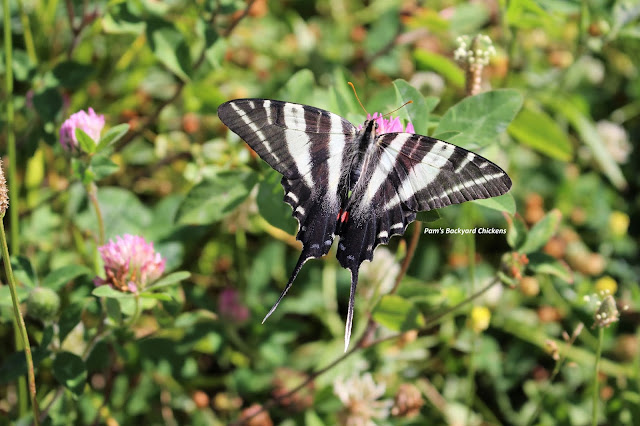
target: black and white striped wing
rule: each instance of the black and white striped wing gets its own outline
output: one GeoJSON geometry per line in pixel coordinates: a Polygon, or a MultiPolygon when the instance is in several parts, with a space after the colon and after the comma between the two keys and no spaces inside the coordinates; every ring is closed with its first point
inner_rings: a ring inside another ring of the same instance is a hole
{"type": "Polygon", "coordinates": [[[285,200],[293,209],[293,216],[300,222],[297,237],[303,244],[303,249],[297,264],[287,285],[276,303],[264,319],[273,312],[290,287],[304,263],[309,259],[321,257],[328,253],[334,239],[336,228],[336,218],[340,210],[339,183],[346,161],[347,146],[356,136],[357,130],[351,123],[337,115],[321,109],[293,103],[260,99],[237,99],[222,104],[218,110],[219,117],[223,123],[242,138],[268,164],[283,175],[282,184],[285,190],[285,200]]]}
{"type": "Polygon", "coordinates": [[[505,194],[511,187],[511,180],[501,168],[484,157],[443,141],[425,136],[407,133],[389,133],[378,136],[374,149],[365,160],[361,177],[353,191],[348,204],[349,220],[341,225],[338,258],[343,267],[356,270],[364,260],[371,260],[376,245],[386,244],[391,236],[403,234],[408,224],[414,220],[417,212],[426,211],[472,200],[489,198],[505,194]]]}
{"type": "MultiPolygon", "coordinates": [[[[337,257],[342,266],[351,270],[352,278],[351,300],[354,294],[359,267],[364,260],[372,260],[375,248],[380,244],[386,244],[393,235],[403,235],[408,224],[414,220],[417,212],[430,210],[467,201],[498,196],[508,192],[511,186],[511,180],[501,168],[485,158],[449,143],[429,137],[407,133],[387,133],[379,136],[364,162],[360,179],[354,188],[346,210],[349,214],[347,221],[340,223],[338,232],[340,236],[337,257]]],[[[351,301],[347,319],[347,331],[350,327],[353,305],[351,301]]]]}

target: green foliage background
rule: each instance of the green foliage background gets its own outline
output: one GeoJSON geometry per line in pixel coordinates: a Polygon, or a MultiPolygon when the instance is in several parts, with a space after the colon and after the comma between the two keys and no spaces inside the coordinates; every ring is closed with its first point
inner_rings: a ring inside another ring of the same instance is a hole
{"type": "MultiPolygon", "coordinates": [[[[516,0],[491,2],[354,0],[268,1],[17,1],[4,1],[1,19],[12,39],[3,46],[0,70],[5,84],[9,65],[13,73],[13,90],[2,84],[2,150],[5,168],[13,164],[10,214],[5,218],[20,301],[25,302],[34,287],[47,287],[59,295],[61,306],[54,319],[42,322],[24,310],[36,368],[37,397],[45,424],[223,424],[238,420],[252,403],[265,406],[274,424],[335,424],[349,411],[332,391],[337,379],[369,373],[387,388],[382,398],[391,400],[403,383],[415,384],[425,402],[414,418],[388,415],[377,424],[575,424],[632,424],[640,415],[638,319],[638,139],[640,132],[640,9],[634,1],[574,1],[516,0]],[[412,122],[417,132],[442,138],[482,154],[507,170],[515,185],[507,197],[443,208],[378,252],[358,288],[353,349],[327,371],[321,369],[341,357],[349,277],[332,255],[308,263],[274,316],[261,325],[262,318],[277,298],[299,254],[290,208],[283,203],[279,177],[221,124],[216,115],[218,104],[237,97],[271,98],[314,105],[360,124],[365,117],[346,81],[353,81],[367,111],[389,112],[411,99],[413,103],[393,114],[412,122]],[[87,187],[95,181],[106,241],[126,233],[145,236],[167,260],[167,277],[144,295],[138,319],[132,298],[105,287],[95,293],[92,280],[101,270],[97,255],[99,226],[87,187]],[[60,126],[73,112],[90,108],[105,116],[110,132],[85,164],[66,154],[57,140],[60,126]],[[498,53],[483,72],[483,94],[466,99],[464,69],[452,59],[460,35],[489,34],[498,53]],[[611,279],[622,318],[601,333],[594,327],[596,306],[584,300],[611,279]],[[502,281],[471,303],[491,309],[489,328],[476,333],[470,305],[457,305],[497,277],[502,281]],[[453,235],[423,232],[423,228],[508,228],[508,235],[453,235]],[[249,309],[246,319],[223,314],[218,301],[224,289],[234,290],[239,310],[249,309]],[[396,293],[388,292],[406,252],[414,255],[396,293]],[[273,399],[320,371],[311,386],[295,393],[292,402],[273,399]],[[601,129],[604,120],[627,136],[629,147],[601,129]],[[8,133],[16,134],[17,152],[7,156],[8,133]],[[586,326],[571,345],[561,335],[572,334],[581,322],[586,326]],[[16,114],[12,121],[4,112],[10,102],[16,114]],[[596,373],[596,354],[600,347],[603,356],[596,373]],[[415,253],[410,241],[417,234],[415,253]]],[[[9,287],[1,285],[0,296],[0,423],[33,421],[18,379],[27,373],[23,353],[16,350],[9,287]]]]}

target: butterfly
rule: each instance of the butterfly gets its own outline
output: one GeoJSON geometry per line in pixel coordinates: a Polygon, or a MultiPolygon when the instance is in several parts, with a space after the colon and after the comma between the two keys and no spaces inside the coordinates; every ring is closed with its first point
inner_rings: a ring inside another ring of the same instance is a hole
{"type": "Polygon", "coordinates": [[[308,105],[265,99],[236,99],[224,103],[218,107],[218,116],[226,126],[240,137],[266,162],[283,176],[281,183],[285,192],[284,201],[290,205],[299,224],[297,238],[303,245],[300,257],[284,290],[263,321],[272,314],[288,291],[306,261],[326,255],[331,247],[335,237],[340,236],[336,255],[340,265],[351,271],[351,288],[345,330],[345,352],[349,346],[354,310],[354,301],[359,269],[364,260],[372,261],[375,248],[380,244],[387,244],[392,236],[404,234],[408,224],[415,220],[417,212],[430,210],[475,199],[484,199],[505,194],[511,187],[511,180],[502,169],[484,157],[444,141],[413,133],[380,133],[375,119],[366,120],[360,128],[334,113],[308,105]]]}

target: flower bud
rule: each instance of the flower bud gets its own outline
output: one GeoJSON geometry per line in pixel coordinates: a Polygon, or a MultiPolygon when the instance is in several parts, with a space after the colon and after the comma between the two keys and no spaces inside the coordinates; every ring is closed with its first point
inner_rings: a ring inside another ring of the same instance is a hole
{"type": "Polygon", "coordinates": [[[28,296],[26,307],[27,305],[27,313],[34,318],[46,322],[55,318],[60,307],[60,299],[58,295],[54,290],[44,287],[35,287],[28,296]]]}
{"type": "Polygon", "coordinates": [[[64,149],[71,151],[78,149],[78,141],[75,132],[76,128],[80,128],[97,143],[99,142],[101,132],[105,124],[105,120],[104,115],[98,115],[92,108],[88,108],[88,113],[82,110],[71,115],[62,125],[60,129],[60,142],[64,149]]]}
{"type": "Polygon", "coordinates": [[[617,322],[619,319],[619,312],[617,308],[616,303],[614,299],[611,295],[607,295],[602,301],[596,313],[595,318],[595,322],[594,326],[601,327],[607,327],[613,323],[617,322]]]}

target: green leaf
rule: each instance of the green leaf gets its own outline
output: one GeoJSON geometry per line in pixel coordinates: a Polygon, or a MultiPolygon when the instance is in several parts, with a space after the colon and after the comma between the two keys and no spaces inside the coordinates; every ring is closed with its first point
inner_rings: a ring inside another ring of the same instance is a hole
{"type": "Polygon", "coordinates": [[[467,2],[461,2],[454,7],[454,12],[450,23],[452,32],[459,35],[478,33],[488,23],[490,16],[489,8],[485,3],[467,2]]]}
{"type": "Polygon", "coordinates": [[[305,104],[311,102],[311,98],[312,90],[315,84],[313,73],[308,69],[302,69],[291,76],[280,90],[278,95],[290,102],[305,104]]]}
{"type": "Polygon", "coordinates": [[[45,287],[50,288],[54,290],[58,290],[64,286],[65,284],[82,275],[93,275],[93,272],[88,268],[82,265],[67,265],[51,272],[43,279],[42,286],[45,287]]]}
{"type": "Polygon", "coordinates": [[[135,295],[132,293],[119,291],[113,288],[109,285],[102,285],[97,287],[92,291],[92,295],[98,297],[113,298],[117,299],[122,298],[131,298],[135,295]]]}
{"type": "Polygon", "coordinates": [[[537,111],[525,106],[513,121],[508,128],[509,133],[522,143],[548,156],[564,161],[569,161],[572,157],[573,153],[573,149],[567,135],[556,123],[552,118],[542,111],[537,111]]]}
{"type": "Polygon", "coordinates": [[[424,222],[433,222],[439,220],[441,217],[438,210],[436,209],[432,210],[419,212],[416,215],[416,220],[424,222]]]}
{"type": "Polygon", "coordinates": [[[395,331],[406,331],[423,327],[426,324],[423,316],[412,302],[397,295],[384,295],[373,311],[372,316],[375,321],[389,329],[395,331]]]}
{"type": "Polygon", "coordinates": [[[114,3],[109,6],[108,12],[102,20],[102,29],[108,34],[125,34],[140,35],[145,28],[145,24],[139,13],[139,10],[136,10],[137,6],[132,2],[124,2],[120,3],[114,3]]]}
{"type": "Polygon", "coordinates": [[[363,47],[365,52],[385,52],[381,57],[390,53],[384,50],[392,50],[384,48],[390,43],[392,43],[399,31],[399,27],[401,24],[399,7],[397,3],[389,2],[383,13],[378,14],[375,19],[372,19],[369,27],[367,36],[364,40],[363,47]]]}
{"type": "Polygon", "coordinates": [[[62,97],[57,89],[53,88],[47,88],[34,94],[33,99],[33,104],[35,109],[45,123],[54,121],[59,111],[61,110],[63,103],[62,97]]]}
{"type": "MultiPolygon", "coordinates": [[[[209,45],[205,52],[205,56],[208,62],[214,70],[222,69],[224,62],[224,58],[225,52],[227,52],[229,43],[227,38],[218,38],[213,44],[209,45]]],[[[208,31],[212,31],[210,28],[208,31]]]]}
{"type": "Polygon", "coordinates": [[[41,348],[47,348],[52,341],[55,333],[54,330],[54,325],[50,324],[50,325],[46,326],[44,330],[40,341],[38,347],[41,348]]]}
{"type": "Polygon", "coordinates": [[[445,142],[461,133],[457,131],[446,131],[448,132],[444,132],[438,135],[439,139],[445,141],[445,142]]]}
{"type": "Polygon", "coordinates": [[[562,217],[560,210],[554,209],[548,213],[530,229],[522,246],[518,248],[518,251],[525,253],[532,253],[542,248],[553,235],[556,231],[562,217]]]}
{"type": "Polygon", "coordinates": [[[117,172],[120,168],[120,166],[112,161],[108,156],[102,154],[98,155],[94,155],[91,159],[90,165],[91,165],[92,176],[93,180],[100,180],[109,176],[117,172]]]}
{"type": "Polygon", "coordinates": [[[265,178],[260,182],[257,197],[257,203],[260,215],[270,224],[292,235],[297,231],[297,221],[292,216],[292,210],[290,206],[283,201],[284,195],[284,191],[280,183],[281,175],[274,170],[268,172],[265,178]]]}
{"type": "Polygon", "coordinates": [[[517,28],[523,28],[527,29],[534,28],[547,27],[552,21],[549,19],[552,15],[540,7],[535,0],[513,0],[508,3],[506,15],[506,20],[510,26],[517,28]]]}
{"type": "Polygon", "coordinates": [[[627,187],[627,183],[620,168],[605,145],[596,128],[591,118],[584,114],[572,103],[568,100],[560,97],[548,97],[543,100],[547,105],[564,115],[574,128],[575,128],[584,144],[589,147],[593,154],[593,159],[600,167],[604,173],[618,189],[623,189],[627,187]]]}
{"type": "Polygon", "coordinates": [[[95,152],[96,148],[96,143],[84,130],[79,127],[75,128],[75,135],[79,145],[83,152],[90,154],[95,152]]]}
{"type": "Polygon", "coordinates": [[[31,262],[29,258],[21,255],[16,256],[11,256],[11,265],[13,272],[15,278],[18,283],[30,288],[33,288],[39,284],[38,278],[31,262]]]}
{"type": "Polygon", "coordinates": [[[465,81],[465,75],[461,68],[454,62],[445,56],[419,48],[414,51],[414,58],[417,64],[417,68],[421,70],[430,70],[439,74],[456,87],[460,88],[464,87],[465,81]]]}
{"type": "Polygon", "coordinates": [[[518,91],[511,89],[502,89],[483,93],[466,98],[448,110],[443,116],[435,132],[434,137],[441,139],[440,135],[446,132],[456,131],[461,132],[447,141],[468,149],[472,149],[484,146],[497,141],[499,135],[504,131],[520,109],[523,101],[522,95],[518,91]]]}
{"type": "Polygon", "coordinates": [[[220,37],[218,32],[211,26],[208,20],[201,16],[196,22],[195,32],[198,38],[198,42],[204,44],[204,55],[210,65],[215,69],[219,69],[224,61],[224,57],[225,49],[227,45],[225,37],[220,37]]]}
{"type": "MultiPolygon", "coordinates": [[[[104,226],[107,231],[106,238],[108,239],[128,233],[131,234],[139,234],[150,225],[152,219],[152,215],[149,209],[131,192],[125,189],[114,187],[98,187],[98,198],[103,217],[104,226]]],[[[94,210],[90,208],[86,208],[78,215],[74,216],[74,220],[79,227],[83,229],[88,229],[93,232],[97,232],[98,227],[94,210]]]]}
{"type": "Polygon", "coordinates": [[[515,250],[523,244],[527,234],[527,229],[525,225],[522,220],[517,217],[512,217],[508,222],[507,238],[507,242],[511,248],[515,250]]]}
{"type": "Polygon", "coordinates": [[[178,211],[176,220],[179,224],[202,225],[217,222],[229,214],[246,199],[250,192],[257,182],[257,177],[255,173],[234,170],[221,173],[196,185],[186,196],[178,211]]]}
{"type": "MultiPolygon", "coordinates": [[[[12,307],[12,301],[10,289],[8,285],[2,285],[0,288],[0,308],[8,308],[6,312],[13,314],[12,307]]],[[[24,302],[28,297],[30,293],[30,289],[25,286],[18,286],[16,289],[17,296],[20,303],[24,302]]]]}
{"type": "Polygon", "coordinates": [[[139,294],[139,297],[143,299],[151,299],[165,301],[171,301],[173,300],[168,294],[164,293],[156,293],[144,292],[139,294]]]}
{"type": "Polygon", "coordinates": [[[568,283],[573,283],[573,274],[570,268],[564,263],[545,253],[538,252],[536,253],[532,253],[527,256],[529,261],[528,267],[536,273],[553,275],[563,280],[568,283]]]}
{"type": "Polygon", "coordinates": [[[124,123],[111,128],[107,131],[102,137],[96,148],[96,152],[100,152],[112,145],[124,136],[128,132],[130,127],[128,123],[124,123]]]}
{"type": "Polygon", "coordinates": [[[92,75],[94,70],[93,66],[72,61],[64,61],[57,64],[53,70],[52,73],[62,87],[73,90],[78,88],[84,84],[92,75]]]}
{"type": "Polygon", "coordinates": [[[439,98],[435,97],[431,97],[425,98],[418,90],[402,79],[398,79],[393,82],[396,94],[396,100],[399,106],[409,101],[413,102],[396,112],[413,124],[416,133],[426,135],[428,132],[429,116],[431,112],[439,102],[439,98]]]}
{"type": "Polygon", "coordinates": [[[204,322],[208,324],[214,323],[218,320],[218,316],[214,313],[208,310],[204,309],[194,309],[193,311],[185,312],[178,315],[174,323],[174,327],[185,329],[190,329],[199,323],[204,322]]]}
{"type": "Polygon", "coordinates": [[[623,27],[637,20],[640,15],[640,4],[631,0],[619,0],[614,3],[612,14],[612,26],[611,30],[607,36],[607,40],[613,40],[623,27]]]}
{"type": "Polygon", "coordinates": [[[53,374],[58,382],[67,388],[77,396],[81,395],[83,392],[87,377],[87,372],[85,364],[79,356],[69,352],[59,352],[53,362],[52,367],[53,374]]]}
{"type": "Polygon", "coordinates": [[[60,342],[64,342],[64,341],[67,336],[76,326],[80,322],[82,318],[83,305],[79,303],[73,303],[66,306],[61,310],[59,322],[59,338],[60,342]]]}
{"type": "Polygon", "coordinates": [[[345,74],[345,70],[341,68],[335,68],[331,75],[330,102],[330,106],[332,111],[343,117],[347,117],[354,111],[362,111],[362,110],[351,88],[348,84],[348,79],[345,74]]]}
{"type": "Polygon", "coordinates": [[[500,196],[484,199],[474,200],[473,202],[478,205],[495,210],[508,213],[511,215],[515,215],[516,207],[515,201],[511,193],[507,193],[500,196]]]}
{"type": "Polygon", "coordinates": [[[324,426],[325,422],[323,420],[315,411],[311,409],[307,409],[304,413],[304,424],[307,426],[324,426]]]}
{"type": "Polygon", "coordinates": [[[117,324],[119,324],[122,320],[122,314],[121,310],[120,305],[117,299],[113,298],[106,298],[105,305],[107,316],[117,324]]]}
{"type": "Polygon", "coordinates": [[[153,290],[175,284],[188,278],[191,276],[190,272],[184,271],[177,271],[166,276],[162,278],[145,288],[145,290],[153,290]]]}
{"type": "MultiPolygon", "coordinates": [[[[28,54],[23,50],[18,49],[14,46],[12,66],[14,75],[12,76],[18,81],[31,81],[35,73],[35,64],[31,60],[28,54]]],[[[0,73],[4,74],[4,69],[2,65],[0,65],[0,73]]]]}
{"type": "MultiPolygon", "coordinates": [[[[27,376],[27,368],[25,356],[23,351],[10,353],[6,356],[3,356],[2,363],[0,363],[0,385],[4,385],[11,382],[15,382],[20,376],[27,376]]],[[[35,348],[32,351],[32,356],[34,367],[36,367],[46,358],[51,358],[51,352],[45,349],[35,348]]]]}
{"type": "Polygon", "coordinates": [[[150,48],[157,59],[178,77],[184,81],[189,81],[191,72],[191,60],[188,46],[183,35],[172,23],[158,19],[147,20],[146,33],[150,48]]]}

